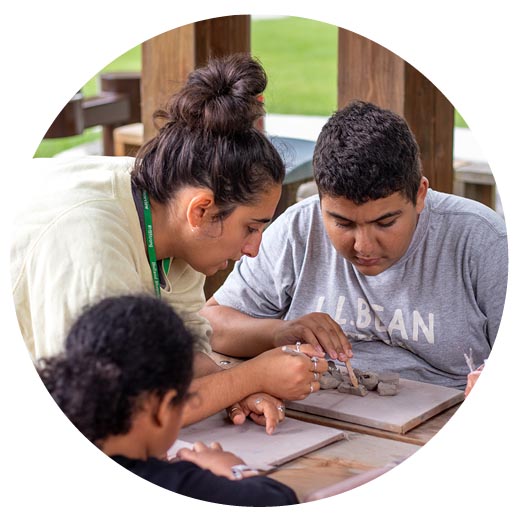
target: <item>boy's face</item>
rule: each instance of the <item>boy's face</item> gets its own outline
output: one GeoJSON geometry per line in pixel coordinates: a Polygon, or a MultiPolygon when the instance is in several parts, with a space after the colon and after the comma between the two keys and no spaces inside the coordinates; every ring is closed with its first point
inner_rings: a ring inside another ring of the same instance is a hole
{"type": "Polygon", "coordinates": [[[386,197],[358,205],[343,197],[322,196],[321,203],[322,216],[327,233],[335,249],[353,265],[361,273],[368,276],[378,275],[393,265],[406,253],[413,236],[419,215],[423,209],[428,186],[427,178],[422,178],[415,205],[398,192],[386,197]]]}

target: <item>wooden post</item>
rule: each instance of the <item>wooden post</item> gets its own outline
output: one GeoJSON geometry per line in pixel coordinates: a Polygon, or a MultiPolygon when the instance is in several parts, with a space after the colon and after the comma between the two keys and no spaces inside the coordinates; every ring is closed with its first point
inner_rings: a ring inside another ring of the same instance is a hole
{"type": "Polygon", "coordinates": [[[339,28],[338,59],[338,106],[342,107],[355,99],[361,99],[391,110],[405,117],[417,139],[421,151],[424,173],[433,189],[449,193],[453,193],[453,144],[454,108],[441,92],[418,71],[402,59],[383,47],[355,33],[339,28]]]}
{"type": "Polygon", "coordinates": [[[221,56],[237,52],[249,52],[251,39],[250,34],[250,15],[241,15],[216,18],[202,21],[191,24],[166,32],[143,43],[142,48],[141,113],[144,126],[144,140],[150,139],[155,133],[152,117],[153,112],[165,103],[171,95],[181,88],[190,72],[197,67],[205,64],[210,57],[221,56]]]}

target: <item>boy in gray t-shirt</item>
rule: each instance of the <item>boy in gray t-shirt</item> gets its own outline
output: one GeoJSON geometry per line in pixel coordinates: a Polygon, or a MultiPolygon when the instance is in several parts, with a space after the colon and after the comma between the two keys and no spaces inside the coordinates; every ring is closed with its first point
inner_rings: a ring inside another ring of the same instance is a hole
{"type": "Polygon", "coordinates": [[[504,220],[493,211],[477,202],[431,190],[422,174],[418,146],[406,122],[399,116],[368,103],[354,102],[333,115],[323,129],[316,144],[313,167],[319,194],[291,207],[266,230],[258,256],[240,260],[225,283],[208,302],[202,312],[210,321],[214,330],[213,347],[220,352],[235,356],[254,356],[267,349],[299,340],[317,346],[334,359],[344,360],[352,355],[352,366],[367,370],[399,372],[402,377],[464,389],[469,371],[464,355],[471,352],[477,366],[489,356],[498,329],[505,299],[507,276],[507,242],[504,220]]]}

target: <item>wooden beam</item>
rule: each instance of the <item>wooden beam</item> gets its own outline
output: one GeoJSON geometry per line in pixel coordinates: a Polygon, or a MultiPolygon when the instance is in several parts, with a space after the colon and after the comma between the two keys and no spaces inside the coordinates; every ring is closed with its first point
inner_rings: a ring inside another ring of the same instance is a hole
{"type": "Polygon", "coordinates": [[[85,124],[83,112],[83,106],[84,98],[82,93],[78,92],[63,108],[53,122],[47,131],[44,137],[45,139],[52,138],[62,138],[82,134],[85,129],[85,124]]]}
{"type": "Polygon", "coordinates": [[[73,97],[62,110],[46,133],[45,138],[66,137],[82,134],[86,128],[101,125],[103,134],[103,155],[114,155],[113,131],[117,127],[136,122],[141,121],[140,94],[140,72],[114,72],[100,74],[101,90],[100,95],[84,97],[80,91],[73,97]]]}
{"type": "Polygon", "coordinates": [[[453,144],[454,108],[442,93],[426,78],[418,71],[398,56],[376,43],[357,34],[343,29],[339,29],[338,50],[338,106],[342,107],[355,99],[365,100],[393,111],[405,117],[417,139],[421,151],[424,174],[429,179],[431,188],[448,193],[453,192],[453,144]]]}
{"type": "Polygon", "coordinates": [[[142,47],[141,114],[144,127],[144,139],[148,140],[155,134],[155,130],[152,119],[153,112],[167,101],[170,96],[181,88],[190,72],[197,67],[205,64],[210,57],[221,56],[237,52],[250,52],[250,15],[241,15],[216,18],[194,23],[169,31],[143,43],[142,47]]]}
{"type": "MultiPolygon", "coordinates": [[[[103,95],[86,98],[83,103],[83,114],[86,128],[92,127],[98,125],[109,125],[119,123],[120,125],[129,121],[130,111],[130,101],[127,95],[119,93],[103,93],[103,95]]],[[[106,155],[112,155],[107,152],[106,155]]]]}

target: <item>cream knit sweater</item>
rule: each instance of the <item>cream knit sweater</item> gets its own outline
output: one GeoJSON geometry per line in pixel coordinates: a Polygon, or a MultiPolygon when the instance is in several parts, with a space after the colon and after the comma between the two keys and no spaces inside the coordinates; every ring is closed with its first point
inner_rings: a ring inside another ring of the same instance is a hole
{"type": "MultiPolygon", "coordinates": [[[[130,175],[134,158],[91,156],[73,160],[37,159],[32,161],[34,169],[30,176],[33,194],[20,204],[13,231],[11,253],[11,274],[15,307],[22,334],[33,359],[56,354],[63,349],[65,337],[72,322],[83,309],[104,297],[143,292],[154,293],[151,271],[145,251],[139,220],[132,197],[130,175]]],[[[212,331],[207,320],[197,314],[205,302],[203,287],[205,277],[177,258],[172,262],[166,278],[168,284],[162,291],[162,298],[173,306],[200,340],[198,348],[203,351],[210,352],[209,337],[212,331]]]]}

